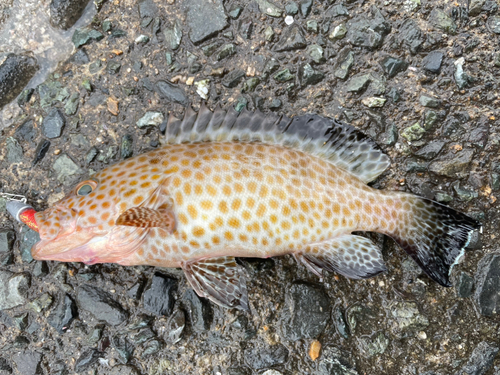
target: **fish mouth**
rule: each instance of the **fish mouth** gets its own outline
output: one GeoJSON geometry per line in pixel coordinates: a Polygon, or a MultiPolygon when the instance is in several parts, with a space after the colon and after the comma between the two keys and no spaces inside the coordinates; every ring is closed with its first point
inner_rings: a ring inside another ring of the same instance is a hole
{"type": "Polygon", "coordinates": [[[97,236],[92,233],[83,232],[74,232],[69,235],[54,239],[42,239],[32,247],[31,252],[33,258],[37,260],[51,260],[67,262],[82,262],[86,264],[92,264],[103,261],[99,258],[98,254],[102,254],[102,250],[107,241],[107,236],[97,236]]]}

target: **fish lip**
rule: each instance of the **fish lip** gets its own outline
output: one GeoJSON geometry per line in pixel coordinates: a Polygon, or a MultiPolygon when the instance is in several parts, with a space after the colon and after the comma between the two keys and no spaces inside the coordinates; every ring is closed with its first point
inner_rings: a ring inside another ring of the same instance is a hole
{"type": "Polygon", "coordinates": [[[72,240],[68,237],[74,237],[74,232],[57,239],[42,239],[32,247],[31,251],[32,257],[36,260],[51,260],[71,262],[82,262],[88,264],[92,264],[98,262],[98,256],[94,244],[102,241],[107,240],[107,236],[97,236],[90,233],[79,237],[78,239],[72,240]],[[75,247],[70,245],[73,243],[80,243],[82,244],[75,247]]]}

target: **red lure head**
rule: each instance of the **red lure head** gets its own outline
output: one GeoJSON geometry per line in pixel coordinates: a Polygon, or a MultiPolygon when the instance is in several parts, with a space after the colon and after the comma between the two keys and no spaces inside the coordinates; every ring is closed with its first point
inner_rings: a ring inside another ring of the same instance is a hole
{"type": "Polygon", "coordinates": [[[6,205],[7,210],[16,220],[25,224],[30,228],[38,232],[38,225],[35,218],[36,211],[30,206],[20,201],[8,201],[6,205]]]}

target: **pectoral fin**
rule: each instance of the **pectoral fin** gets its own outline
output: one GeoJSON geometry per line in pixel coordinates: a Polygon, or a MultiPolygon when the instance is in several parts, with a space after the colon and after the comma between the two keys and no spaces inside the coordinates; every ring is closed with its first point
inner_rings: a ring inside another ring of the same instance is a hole
{"type": "Polygon", "coordinates": [[[214,302],[224,307],[231,308],[236,308],[249,311],[246,284],[246,279],[243,271],[238,265],[234,257],[226,257],[212,258],[191,262],[186,262],[182,267],[189,282],[199,296],[208,298],[214,302]]]}
{"type": "Polygon", "coordinates": [[[322,270],[326,270],[330,272],[336,272],[349,278],[358,279],[363,279],[371,277],[387,270],[386,269],[380,250],[374,243],[365,237],[353,235],[344,235],[324,242],[307,247],[305,250],[294,254],[295,258],[303,263],[314,273],[321,277],[322,270]]]}
{"type": "Polygon", "coordinates": [[[120,215],[116,221],[115,225],[121,225],[145,228],[158,227],[166,229],[173,233],[176,223],[174,214],[171,210],[162,208],[155,209],[144,207],[134,207],[127,210],[120,215]]]}

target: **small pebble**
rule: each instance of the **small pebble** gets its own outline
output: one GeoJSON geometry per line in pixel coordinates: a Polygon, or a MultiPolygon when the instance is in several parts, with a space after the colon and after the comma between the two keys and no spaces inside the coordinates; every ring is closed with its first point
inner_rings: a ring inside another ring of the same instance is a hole
{"type": "Polygon", "coordinates": [[[290,25],[294,23],[294,21],[293,16],[288,15],[288,16],[285,17],[285,23],[288,25],[290,25]]]}
{"type": "Polygon", "coordinates": [[[321,347],[321,343],[317,340],[313,340],[311,343],[309,353],[310,358],[314,361],[318,358],[320,353],[321,347]]]}

